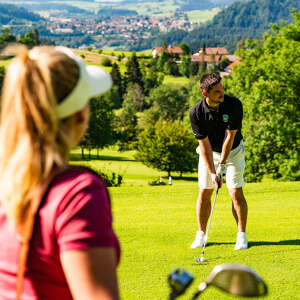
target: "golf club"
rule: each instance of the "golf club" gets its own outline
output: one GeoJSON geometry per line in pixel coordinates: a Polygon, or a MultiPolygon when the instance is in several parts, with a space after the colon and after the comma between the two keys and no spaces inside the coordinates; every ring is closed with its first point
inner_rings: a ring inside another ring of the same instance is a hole
{"type": "MultiPolygon", "coordinates": [[[[207,287],[212,286],[216,287],[232,295],[243,297],[260,297],[268,294],[268,289],[266,284],[262,278],[252,269],[246,265],[238,264],[223,264],[215,266],[205,281],[199,285],[197,291],[193,294],[192,299],[197,299],[198,297],[207,287]]],[[[194,277],[190,273],[183,269],[176,269],[169,275],[168,280],[171,291],[169,298],[172,300],[184,294],[187,289],[193,281],[194,277]]]]}
{"type": "Polygon", "coordinates": [[[209,229],[211,222],[212,217],[215,204],[217,196],[219,190],[220,184],[218,184],[218,186],[216,190],[214,199],[213,204],[210,215],[209,221],[206,232],[204,240],[203,250],[202,251],[201,258],[195,257],[196,261],[199,262],[204,262],[205,260],[204,256],[202,255],[204,255],[205,247],[207,242],[209,229]]]}
{"type": "Polygon", "coordinates": [[[245,297],[258,297],[267,295],[268,291],[267,285],[264,281],[254,270],[247,266],[239,264],[222,264],[215,267],[212,271],[208,277],[205,282],[201,283],[198,287],[198,291],[193,295],[192,299],[196,299],[208,286],[215,286],[223,291],[236,296],[245,297]]]}

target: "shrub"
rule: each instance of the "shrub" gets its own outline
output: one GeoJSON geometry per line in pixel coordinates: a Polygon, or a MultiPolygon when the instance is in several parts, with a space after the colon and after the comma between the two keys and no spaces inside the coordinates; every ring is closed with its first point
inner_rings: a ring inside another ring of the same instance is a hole
{"type": "Polygon", "coordinates": [[[104,173],[103,170],[98,170],[100,169],[95,170],[95,169],[93,170],[102,178],[105,183],[107,187],[116,187],[121,186],[123,180],[123,176],[114,172],[112,172],[104,173]]]}
{"type": "Polygon", "coordinates": [[[108,67],[112,66],[112,63],[110,59],[106,57],[104,58],[103,58],[101,62],[103,66],[107,66],[108,67]]]}

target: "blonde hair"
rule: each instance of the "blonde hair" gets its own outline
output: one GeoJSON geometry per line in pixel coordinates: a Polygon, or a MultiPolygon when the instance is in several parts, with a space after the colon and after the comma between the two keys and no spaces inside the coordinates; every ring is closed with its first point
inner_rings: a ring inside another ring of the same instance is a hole
{"type": "Polygon", "coordinates": [[[71,123],[67,120],[59,120],[56,116],[55,111],[56,105],[62,101],[74,88],[79,78],[79,70],[77,65],[72,59],[62,52],[58,51],[53,47],[36,47],[31,50],[23,49],[14,59],[7,69],[5,76],[1,98],[0,131],[0,185],[1,201],[9,218],[17,222],[23,218],[37,187],[44,182],[54,168],[66,164],[71,146],[71,123]]]}

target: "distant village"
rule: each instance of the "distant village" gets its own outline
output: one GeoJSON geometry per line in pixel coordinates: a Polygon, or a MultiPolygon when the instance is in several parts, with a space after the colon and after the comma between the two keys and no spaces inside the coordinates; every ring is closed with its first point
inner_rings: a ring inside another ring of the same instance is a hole
{"type": "Polygon", "coordinates": [[[46,24],[47,31],[51,34],[67,36],[71,37],[80,34],[85,34],[91,37],[95,40],[94,44],[85,44],[77,45],[78,48],[83,48],[92,47],[93,49],[112,46],[124,46],[139,42],[139,40],[147,38],[156,33],[162,32],[166,32],[173,29],[181,29],[189,31],[195,28],[200,23],[193,23],[189,21],[187,15],[182,12],[177,12],[171,17],[156,17],[139,15],[121,16],[113,16],[103,19],[91,17],[78,20],[77,18],[62,18],[60,15],[56,16],[50,16],[46,24]]]}

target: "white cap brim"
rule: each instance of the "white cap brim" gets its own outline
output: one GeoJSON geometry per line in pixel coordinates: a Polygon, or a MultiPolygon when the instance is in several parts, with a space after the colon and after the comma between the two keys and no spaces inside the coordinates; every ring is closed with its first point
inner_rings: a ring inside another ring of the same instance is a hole
{"type": "Polygon", "coordinates": [[[95,96],[100,95],[106,92],[111,88],[112,84],[111,76],[103,69],[97,66],[91,65],[86,65],[80,57],[76,55],[69,49],[65,47],[56,47],[57,50],[63,52],[73,59],[77,64],[79,68],[79,78],[77,84],[71,92],[62,102],[57,105],[56,110],[57,115],[59,119],[65,118],[83,109],[87,104],[90,98],[95,96]]]}

